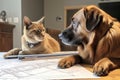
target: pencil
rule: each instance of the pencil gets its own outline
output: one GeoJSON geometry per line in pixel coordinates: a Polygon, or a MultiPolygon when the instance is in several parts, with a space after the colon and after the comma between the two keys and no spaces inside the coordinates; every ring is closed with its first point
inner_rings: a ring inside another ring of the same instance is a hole
{"type": "Polygon", "coordinates": [[[60,52],[56,52],[48,54],[37,54],[23,55],[13,55],[7,56],[7,59],[12,59],[16,58],[21,59],[28,58],[32,58],[36,57],[34,58],[44,57],[48,57],[61,56],[65,56],[78,54],[78,52],[76,51],[64,51],[60,52]]]}

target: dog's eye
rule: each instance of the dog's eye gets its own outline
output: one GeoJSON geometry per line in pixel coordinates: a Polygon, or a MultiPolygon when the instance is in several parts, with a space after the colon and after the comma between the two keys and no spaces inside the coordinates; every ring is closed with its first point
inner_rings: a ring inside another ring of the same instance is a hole
{"type": "Polygon", "coordinates": [[[79,22],[73,21],[72,20],[72,25],[75,29],[77,27],[78,23],[79,22]]]}

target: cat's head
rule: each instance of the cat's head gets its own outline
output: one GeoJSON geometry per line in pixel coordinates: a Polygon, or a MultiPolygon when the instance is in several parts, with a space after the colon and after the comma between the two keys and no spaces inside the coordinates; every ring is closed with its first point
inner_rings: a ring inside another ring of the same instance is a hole
{"type": "Polygon", "coordinates": [[[26,40],[30,42],[31,43],[35,43],[43,41],[45,36],[46,31],[43,25],[43,22],[44,18],[43,16],[40,20],[33,22],[26,16],[25,16],[23,20],[24,24],[24,34],[23,34],[26,40]]]}

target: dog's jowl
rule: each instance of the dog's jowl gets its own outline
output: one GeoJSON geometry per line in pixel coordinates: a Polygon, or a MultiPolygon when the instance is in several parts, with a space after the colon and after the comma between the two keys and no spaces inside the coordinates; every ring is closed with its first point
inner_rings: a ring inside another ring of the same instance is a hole
{"type": "Polygon", "coordinates": [[[59,33],[59,38],[61,39],[64,44],[70,45],[74,45],[78,46],[78,49],[79,53],[80,54],[67,57],[66,57],[59,62],[58,66],[61,68],[67,68],[72,66],[76,64],[83,63],[94,64],[93,71],[96,75],[103,76],[107,75],[108,74],[110,70],[114,69],[120,66],[120,25],[119,21],[108,14],[99,8],[93,5],[91,5],[89,6],[83,7],[83,8],[76,13],[75,13],[71,19],[72,20],[70,25],[60,34],[59,33]]]}

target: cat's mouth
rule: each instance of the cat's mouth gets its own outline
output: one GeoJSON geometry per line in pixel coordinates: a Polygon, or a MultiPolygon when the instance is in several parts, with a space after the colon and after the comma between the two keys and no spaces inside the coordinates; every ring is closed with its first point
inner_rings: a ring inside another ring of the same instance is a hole
{"type": "Polygon", "coordinates": [[[44,39],[44,37],[38,37],[36,36],[34,37],[35,41],[40,42],[42,42],[44,39]]]}
{"type": "Polygon", "coordinates": [[[27,39],[26,41],[29,43],[36,44],[37,43],[41,43],[43,41],[43,37],[42,39],[40,38],[35,38],[33,39],[27,39]]]}

